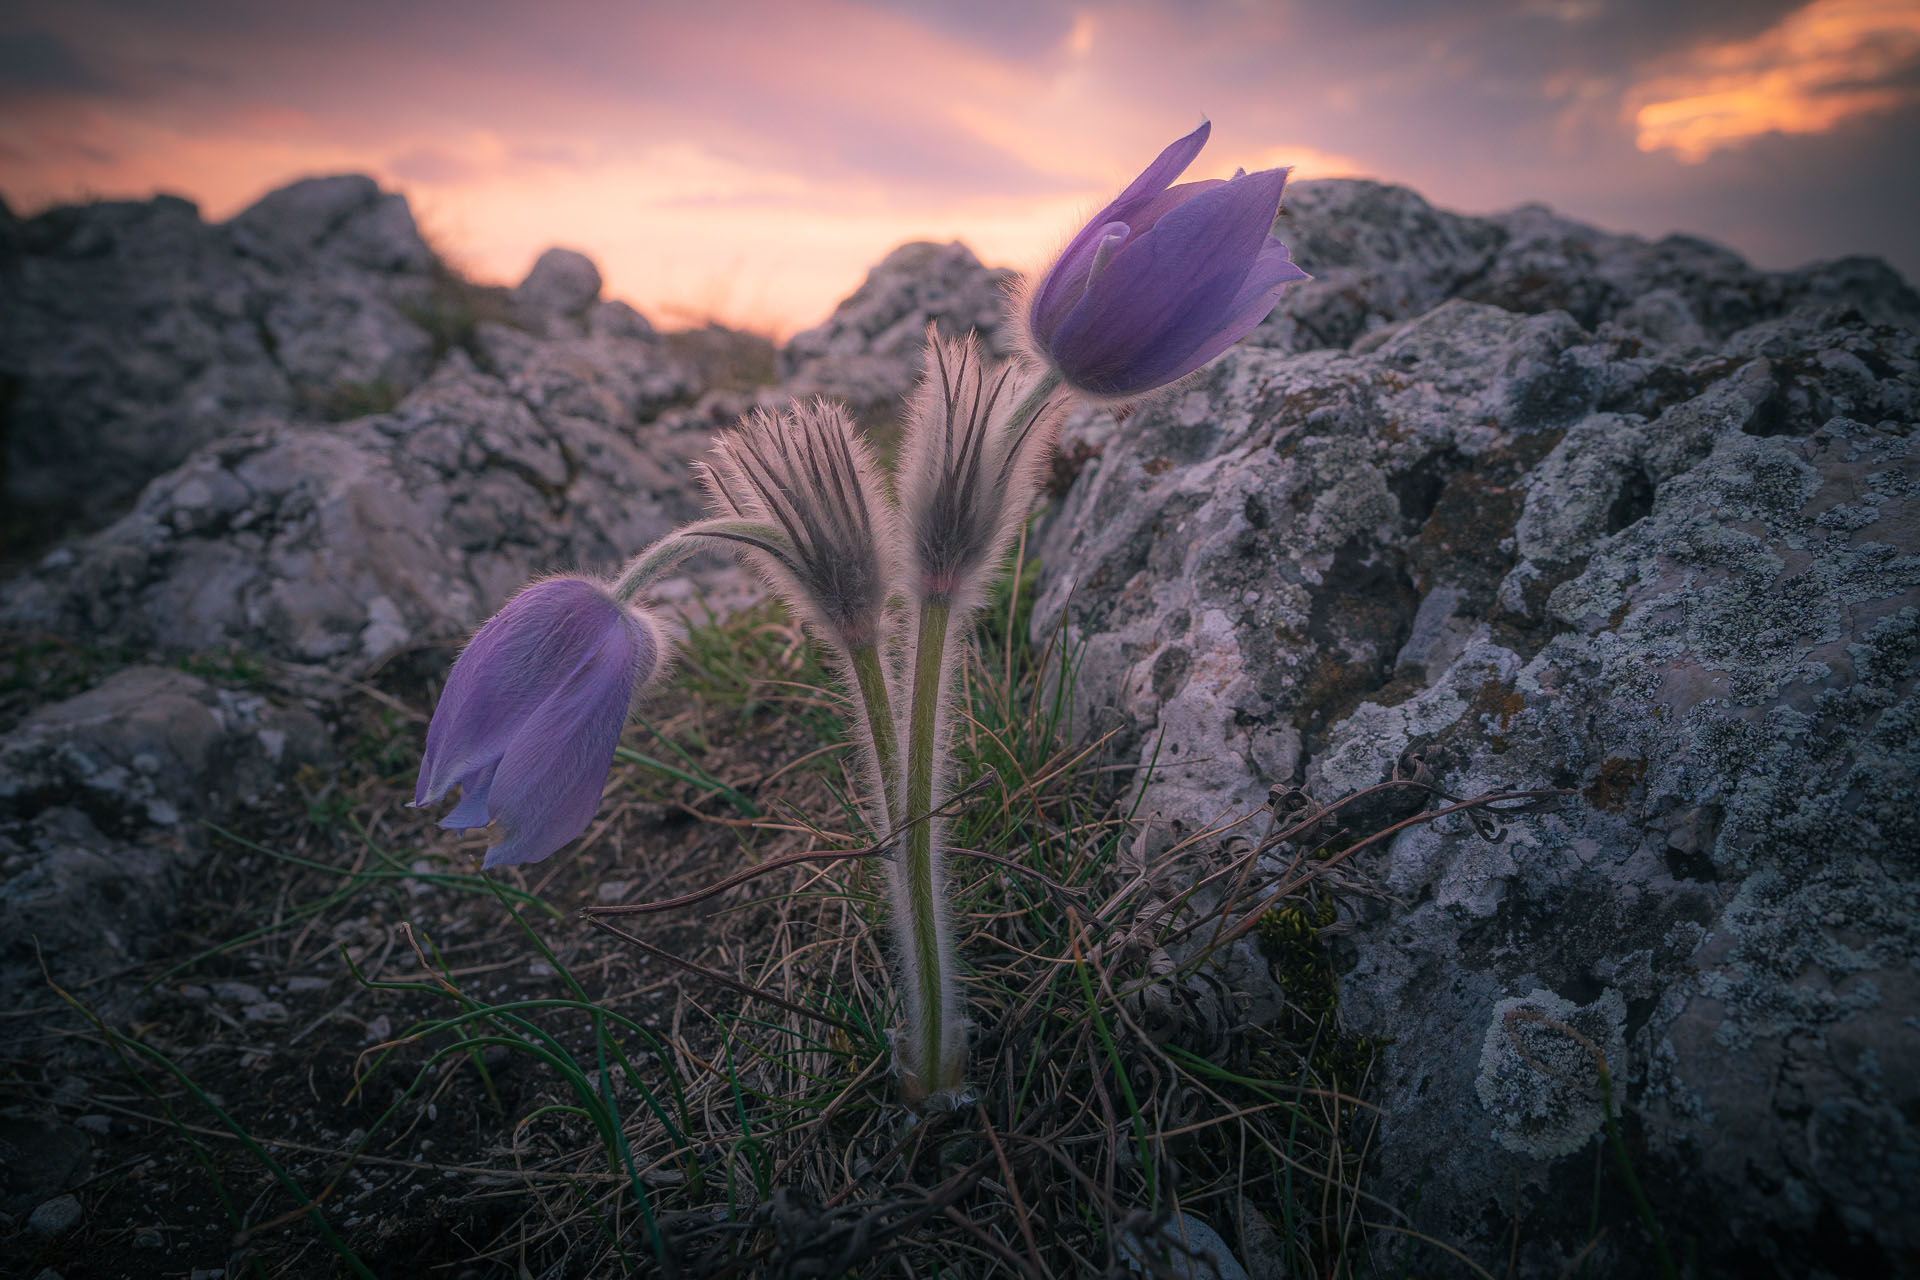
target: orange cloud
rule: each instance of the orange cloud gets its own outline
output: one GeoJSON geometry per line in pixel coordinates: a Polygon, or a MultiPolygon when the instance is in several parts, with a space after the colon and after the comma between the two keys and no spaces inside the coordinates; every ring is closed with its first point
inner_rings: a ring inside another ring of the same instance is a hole
{"type": "Polygon", "coordinates": [[[1699,163],[1714,152],[1768,133],[1819,134],[1857,116],[1887,111],[1920,100],[1920,86],[1900,78],[1920,65],[1920,0],[1814,0],[1755,38],[1696,51],[1683,68],[1642,85],[1628,97],[1638,146],[1641,151],[1671,150],[1682,162],[1699,163]]]}

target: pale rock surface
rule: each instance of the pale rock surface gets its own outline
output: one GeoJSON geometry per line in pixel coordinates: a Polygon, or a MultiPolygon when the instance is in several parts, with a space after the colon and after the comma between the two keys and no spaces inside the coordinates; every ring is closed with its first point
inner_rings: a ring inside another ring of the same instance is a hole
{"type": "Polygon", "coordinates": [[[335,418],[370,400],[391,399],[427,376],[436,346],[419,319],[431,301],[435,264],[402,198],[357,175],[304,180],[270,194],[226,224],[203,224],[194,205],[174,197],[61,208],[15,223],[0,240],[0,378],[11,386],[4,460],[4,500],[51,529],[99,522],[131,499],[143,483],[212,440],[273,418],[335,418]]]}
{"type": "MultiPolygon", "coordinates": [[[[603,281],[596,263],[577,250],[555,247],[544,250],[524,279],[510,292],[510,299],[524,326],[537,332],[557,335],[585,333],[589,322],[589,312],[599,301],[603,281]]],[[[642,318],[639,326],[629,336],[642,336],[650,330],[642,318]]]]}
{"type": "Polygon", "coordinates": [[[1011,340],[1003,320],[1003,298],[1013,272],[984,267],[965,245],[916,242],[898,247],[871,270],[858,290],[840,303],[825,323],[795,335],[779,354],[784,393],[801,397],[825,395],[846,401],[863,422],[892,422],[900,400],[915,386],[928,325],[950,338],[977,331],[990,354],[999,357],[1011,353],[1011,340]]]}
{"type": "Polygon", "coordinates": [[[217,442],[151,485],[131,513],[102,532],[53,552],[6,592],[0,619],[13,628],[80,637],[115,634],[135,646],[182,652],[233,645],[286,660],[359,671],[409,645],[456,643],[530,577],[564,568],[603,572],[699,510],[688,484],[687,460],[706,447],[704,433],[637,433],[641,417],[686,388],[669,360],[651,345],[611,339],[544,340],[500,326],[482,326],[479,339],[497,374],[483,373],[459,351],[393,411],[334,427],[282,424],[217,442]]]}
{"type": "MultiPolygon", "coordinates": [[[[1378,782],[1419,749],[1450,794],[1568,786],[1577,794],[1489,845],[1458,819],[1413,828],[1346,868],[1374,891],[1341,900],[1344,1027],[1383,1042],[1371,1191],[1392,1206],[1419,1205],[1410,1226],[1493,1264],[1521,1213],[1520,1275],[1557,1276],[1585,1244],[1602,1118],[1596,1054],[1603,1054],[1638,1172],[1670,1232],[1699,1231],[1709,1274],[1844,1274],[1825,1260],[1912,1257],[1920,1184],[1920,1075],[1891,1066],[1920,1053],[1920,594],[1920,335],[1887,322],[1906,304],[1878,267],[1765,276],[1716,250],[1690,282],[1630,300],[1631,259],[1655,249],[1592,235],[1599,258],[1556,280],[1551,252],[1510,302],[1578,305],[1598,332],[1562,310],[1531,314],[1453,298],[1412,319],[1355,325],[1352,350],[1242,347],[1107,434],[1034,548],[1044,568],[1034,626],[1080,651],[1075,720],[1089,735],[1116,728],[1123,759],[1155,762],[1150,846],[1262,809],[1272,787],[1298,784],[1322,804],[1378,782]],[[1793,306],[1845,279],[1864,281],[1859,304],[1793,306]]],[[[1614,1195],[1589,1276],[1650,1274],[1646,1234],[1614,1195]]],[[[1408,291],[1488,233],[1475,221],[1434,214],[1429,251],[1389,278],[1408,291]]],[[[1399,1239],[1375,1242],[1387,1273],[1447,1267],[1399,1239]]],[[[1473,288],[1528,276],[1496,265],[1473,288]]],[[[1405,814],[1355,816],[1364,832],[1405,814]]]]}

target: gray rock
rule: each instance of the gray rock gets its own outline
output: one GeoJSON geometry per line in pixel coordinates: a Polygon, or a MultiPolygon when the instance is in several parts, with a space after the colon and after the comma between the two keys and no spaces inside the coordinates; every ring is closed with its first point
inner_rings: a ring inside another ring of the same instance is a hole
{"type": "Polygon", "coordinates": [[[62,1195],[46,1201],[35,1208],[28,1219],[28,1228],[38,1234],[48,1236],[61,1234],[78,1225],[83,1215],[82,1208],[77,1198],[71,1195],[62,1195]]]}
{"type": "Polygon", "coordinates": [[[185,877],[207,848],[202,821],[221,821],[241,805],[256,803],[301,766],[324,761],[331,753],[324,727],[311,712],[253,693],[220,689],[178,670],[135,666],[66,701],[41,708],[0,738],[0,990],[10,1002],[44,990],[39,957],[63,984],[138,959],[170,922],[185,877]]]}
{"type": "Polygon", "coordinates": [[[984,267],[964,245],[912,242],[894,250],[869,272],[861,287],[840,303],[826,323],[795,335],[778,354],[783,396],[827,395],[845,400],[865,422],[892,421],[900,399],[914,387],[928,324],[951,338],[978,331],[988,350],[999,357],[1011,353],[1010,336],[1004,325],[1003,297],[1013,272],[984,267]]]}
{"type": "Polygon", "coordinates": [[[1180,1280],[1249,1280],[1248,1274],[1219,1233],[1191,1213],[1177,1212],[1155,1232],[1145,1238],[1139,1233],[1130,1233],[1119,1242],[1117,1252],[1132,1273],[1176,1277],[1180,1280]]]}
{"type": "Polygon", "coordinates": [[[523,280],[511,293],[513,303],[540,321],[573,319],[576,328],[587,311],[598,301],[602,285],[602,278],[596,264],[584,254],[569,249],[554,247],[543,252],[523,280]]]}
{"type": "Polygon", "coordinates": [[[0,246],[0,376],[12,385],[4,474],[4,501],[37,519],[42,535],[73,524],[94,524],[126,504],[146,481],[213,440],[274,417],[339,417],[371,402],[390,402],[428,373],[435,341],[412,319],[431,291],[433,260],[403,201],[362,176],[306,180],[270,194],[223,226],[203,224],[194,205],[176,198],[58,208],[8,227],[0,246]]]}
{"type": "Polygon", "coordinates": [[[382,275],[422,275],[434,265],[432,253],[420,236],[403,195],[382,192],[371,178],[361,175],[340,175],[301,180],[268,194],[233,219],[225,230],[240,254],[268,265],[276,274],[285,276],[309,270],[316,259],[330,260],[328,265],[354,267],[382,275]]]}
{"type": "MultiPolygon", "coordinates": [[[[1671,297],[1620,307],[1596,334],[1562,311],[1525,314],[1459,300],[1370,331],[1349,351],[1240,350],[1110,433],[1035,546],[1044,570],[1034,628],[1081,647],[1075,723],[1157,763],[1146,801],[1164,841],[1261,808],[1271,784],[1297,784],[1322,803],[1383,780],[1417,748],[1449,793],[1567,786],[1578,795],[1488,844],[1458,819],[1414,827],[1346,868],[1381,895],[1343,899],[1341,1011],[1347,1030],[1383,1041],[1372,1193],[1419,1213],[1410,1225],[1502,1270],[1519,1187],[1520,1275],[1557,1275],[1587,1243],[1596,1154],[1610,1103],[1668,1234],[1696,1233],[1708,1273],[1832,1272],[1831,1257],[1899,1259],[1920,1244],[1908,1206],[1920,1197],[1920,1077],[1889,1065],[1913,1060],[1920,1001],[1920,474],[1920,337],[1846,307],[1802,307],[1723,334],[1722,321],[1761,293],[1703,305],[1683,280],[1689,321],[1655,344],[1628,330],[1676,316],[1671,297]]],[[[1647,1236],[1611,1182],[1589,1276],[1648,1274],[1647,1236]]],[[[1605,290],[1574,280],[1544,292],[1605,314],[1605,290]]],[[[1386,1237],[1374,1243],[1389,1272],[1425,1265],[1386,1237]]],[[[1805,272],[1766,305],[1784,307],[1816,287],[1805,272]]],[[[1234,971],[1256,1014],[1279,998],[1234,971]]],[[[1404,814],[1373,812],[1347,818],[1369,832],[1404,814]]]]}
{"type": "Polygon", "coordinates": [[[1293,351],[1346,347],[1385,325],[1417,317],[1448,298],[1465,298],[1528,314],[1563,309],[1590,330],[1614,322],[1652,346],[1674,347],[1683,358],[1747,326],[1802,305],[1847,304],[1877,323],[1920,324],[1920,297],[1883,262],[1856,257],[1777,274],[1755,270],[1730,251],[1695,237],[1671,235],[1657,242],[1596,230],[1536,205],[1481,219],[1437,209],[1406,188],[1362,180],[1335,179],[1289,185],[1275,229],[1314,280],[1292,287],[1248,342],[1293,351]]]}
{"type": "Polygon", "coordinates": [[[497,326],[482,326],[481,343],[500,376],[481,372],[459,351],[391,413],[329,428],[284,424],[214,444],[150,486],[132,513],[104,531],[52,554],[9,590],[0,619],[21,629],[90,637],[120,635],[136,646],[188,651],[231,645],[292,661],[359,670],[410,644],[456,642],[530,577],[562,567],[608,569],[699,510],[685,461],[705,448],[705,432],[640,431],[641,416],[684,389],[683,377],[653,345],[602,339],[550,342],[497,326]]]}

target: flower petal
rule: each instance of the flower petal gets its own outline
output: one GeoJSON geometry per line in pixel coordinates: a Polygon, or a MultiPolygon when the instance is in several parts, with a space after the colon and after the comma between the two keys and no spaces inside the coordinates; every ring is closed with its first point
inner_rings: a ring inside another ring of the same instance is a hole
{"type": "Polygon", "coordinates": [[[1210,134],[1210,122],[1205,121],[1190,134],[1170,144],[1114,201],[1091,219],[1069,242],[1035,292],[1029,311],[1029,324],[1036,338],[1045,345],[1079,298],[1100,239],[1107,225],[1116,222],[1134,225],[1133,213],[1160,195],[1190,165],[1204,147],[1210,134]]]}
{"type": "Polygon", "coordinates": [[[486,826],[491,821],[488,805],[488,794],[497,769],[497,761],[485,765],[461,780],[462,794],[459,804],[438,823],[441,828],[463,832],[467,830],[486,826]]]}
{"type": "Polygon", "coordinates": [[[1208,363],[1239,341],[1264,320],[1278,302],[1285,285],[1311,277],[1289,260],[1287,245],[1270,238],[1232,303],[1227,307],[1225,317],[1217,331],[1196,349],[1165,372],[1147,368],[1142,375],[1152,375],[1157,385],[1174,382],[1208,363]]]}
{"type": "Polygon", "coordinates": [[[1176,185],[1143,202],[1133,213],[1130,223],[1132,238],[1136,239],[1150,230],[1166,214],[1206,191],[1224,185],[1226,180],[1206,179],[1176,185]]]}
{"type": "Polygon", "coordinates": [[[1256,261],[1276,215],[1287,171],[1269,170],[1209,188],[1165,213],[1150,231],[1130,241],[1062,323],[1048,347],[1055,363],[1072,384],[1097,394],[1125,395],[1162,384],[1166,370],[1176,367],[1219,331],[1256,261]]]}
{"type": "Polygon", "coordinates": [[[430,724],[414,801],[416,807],[439,799],[459,780],[500,759],[523,722],[552,692],[623,610],[599,585],[579,579],[561,578],[535,583],[520,592],[477,632],[453,667],[430,724]]]}
{"type": "Polygon", "coordinates": [[[1117,215],[1114,211],[1164,191],[1187,169],[1205,146],[1210,136],[1211,122],[1204,120],[1194,131],[1168,145],[1159,155],[1115,200],[1105,215],[1094,220],[1096,224],[1111,220],[1132,221],[1126,217],[1117,215]]]}
{"type": "Polygon", "coordinates": [[[622,609],[621,624],[601,634],[597,643],[519,728],[505,752],[489,795],[489,809],[507,837],[489,851],[482,865],[487,868],[541,861],[581,834],[594,817],[636,685],[658,663],[659,642],[650,625],[622,609]]]}

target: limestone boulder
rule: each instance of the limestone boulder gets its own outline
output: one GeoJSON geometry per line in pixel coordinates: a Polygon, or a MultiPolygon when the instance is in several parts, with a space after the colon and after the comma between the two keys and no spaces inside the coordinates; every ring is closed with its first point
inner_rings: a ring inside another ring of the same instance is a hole
{"type": "MultiPolygon", "coordinates": [[[[1243,347],[1108,434],[1035,546],[1044,568],[1035,632],[1061,626],[1078,667],[1076,722],[1152,769],[1150,846],[1252,814],[1255,839],[1275,785],[1329,804],[1419,758],[1447,794],[1564,787],[1574,793],[1548,812],[1512,820],[1496,844],[1458,817],[1418,826],[1353,858],[1337,928],[1342,1028],[1381,1044],[1371,1189],[1418,1230],[1503,1269],[1517,1215],[1521,1275],[1558,1276],[1587,1244],[1605,1112],[1600,1067],[1641,1180],[1670,1232],[1698,1231],[1707,1274],[1832,1274],[1836,1255],[1895,1264],[1920,1245],[1908,1206],[1920,1195],[1920,1078],[1891,1064],[1913,1060],[1920,997],[1920,336],[1877,319],[1875,270],[1861,304],[1788,307],[1801,286],[1778,282],[1771,315],[1719,337],[1727,314],[1678,286],[1691,326],[1686,342],[1651,343],[1612,320],[1451,299],[1413,319],[1379,324],[1345,351],[1243,347]]],[[[1604,1237],[1585,1261],[1589,1276],[1651,1275],[1650,1244],[1618,1185],[1603,1182],[1604,1237]]],[[[1397,1238],[1377,1241],[1392,1273],[1449,1266],[1397,1238]]],[[[1285,998],[1269,974],[1245,982],[1255,1006],[1285,998]]],[[[1515,306],[1584,297],[1578,279],[1515,306]]]]}

